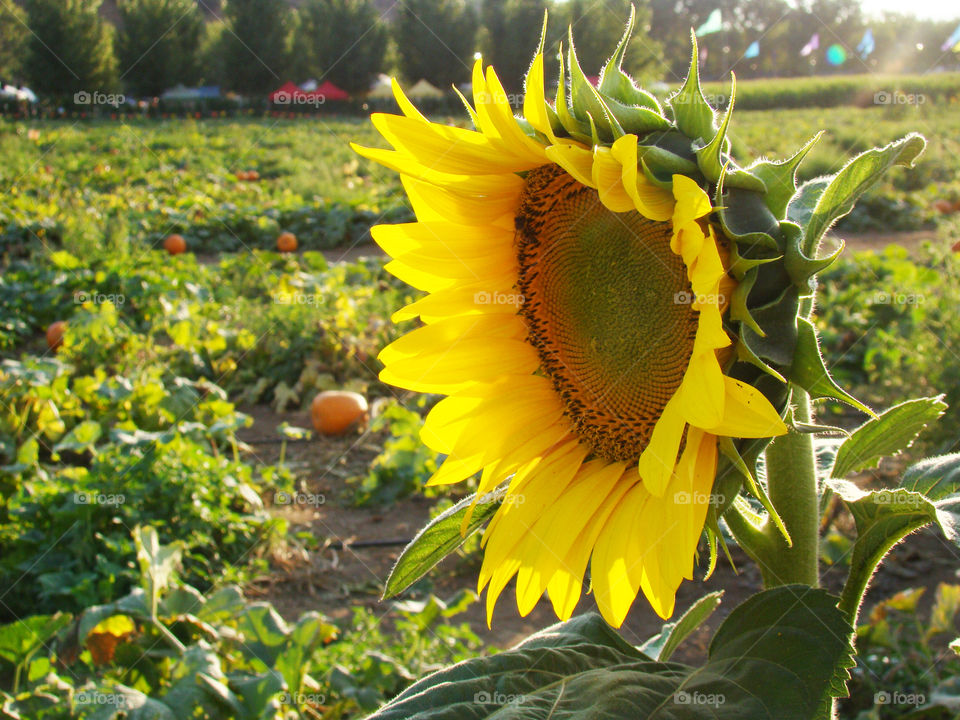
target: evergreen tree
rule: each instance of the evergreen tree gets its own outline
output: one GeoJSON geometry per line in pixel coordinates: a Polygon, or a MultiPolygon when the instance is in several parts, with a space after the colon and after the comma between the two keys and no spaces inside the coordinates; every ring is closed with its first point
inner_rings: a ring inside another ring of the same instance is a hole
{"type": "Polygon", "coordinates": [[[225,9],[228,30],[221,35],[220,50],[223,54],[226,77],[222,80],[231,89],[251,95],[265,93],[282,84],[288,71],[288,39],[291,17],[288,3],[284,0],[228,0],[225,9]]]}
{"type": "Polygon", "coordinates": [[[383,71],[388,39],[387,29],[371,0],[308,0],[300,9],[298,33],[294,43],[295,62],[304,74],[320,79],[329,80],[348,92],[362,92],[367,90],[377,74],[383,71]]]}
{"type": "Polygon", "coordinates": [[[120,64],[121,78],[133,93],[140,95],[158,95],[176,83],[193,84],[199,76],[198,50],[205,31],[203,19],[194,0],[121,0],[118,6],[121,24],[117,39],[117,53],[120,64]]]}
{"type": "Polygon", "coordinates": [[[477,18],[472,6],[461,0],[404,0],[398,9],[399,13],[394,23],[394,38],[398,54],[400,71],[411,83],[423,78],[439,87],[445,87],[468,80],[471,73],[475,44],[477,18]]]}
{"type": "MultiPolygon", "coordinates": [[[[494,65],[501,82],[507,90],[516,92],[522,88],[523,80],[531,62],[542,27],[544,10],[548,5],[547,0],[484,0],[481,9],[481,19],[484,26],[481,41],[484,63],[494,65]]],[[[551,35],[555,35],[558,29],[555,23],[551,23],[551,35]]]]}
{"type": "Polygon", "coordinates": [[[11,83],[20,78],[24,68],[24,55],[26,51],[28,33],[26,22],[26,15],[20,8],[13,4],[1,4],[0,9],[0,80],[6,83],[11,83]]]}
{"type": "Polygon", "coordinates": [[[68,95],[83,91],[90,93],[112,89],[117,85],[116,60],[114,53],[112,28],[98,15],[100,0],[28,0],[26,6],[30,31],[25,71],[35,91],[58,95],[68,95]]]}

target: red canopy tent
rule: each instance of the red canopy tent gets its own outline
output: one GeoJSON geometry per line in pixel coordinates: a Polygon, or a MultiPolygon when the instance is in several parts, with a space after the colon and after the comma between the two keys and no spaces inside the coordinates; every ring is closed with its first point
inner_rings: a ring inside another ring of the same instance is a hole
{"type": "Polygon", "coordinates": [[[311,93],[311,95],[322,96],[326,101],[337,100],[345,100],[349,99],[349,94],[328,80],[326,80],[311,93]]]}
{"type": "Polygon", "coordinates": [[[283,85],[268,96],[271,102],[278,102],[282,104],[289,104],[294,97],[306,96],[305,92],[292,82],[288,81],[283,85]]]}

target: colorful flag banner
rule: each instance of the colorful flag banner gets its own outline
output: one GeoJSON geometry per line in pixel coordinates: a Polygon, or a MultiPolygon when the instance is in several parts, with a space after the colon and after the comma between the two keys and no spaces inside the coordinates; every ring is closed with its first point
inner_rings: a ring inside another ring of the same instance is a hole
{"type": "Polygon", "coordinates": [[[747,49],[744,54],[744,58],[749,59],[755,58],[759,56],[760,52],[760,47],[758,41],[754,41],[747,49]]]}
{"type": "Polygon", "coordinates": [[[711,12],[706,21],[696,30],[695,35],[699,37],[705,36],[722,30],[722,23],[721,10],[718,8],[711,12]]]}
{"type": "Polygon", "coordinates": [[[801,50],[800,55],[805,57],[810,55],[811,53],[819,48],[819,34],[815,33],[808,42],[801,50]]]}
{"type": "Polygon", "coordinates": [[[829,47],[826,52],[826,57],[827,61],[830,65],[837,66],[843,65],[847,58],[847,54],[844,48],[841,45],[835,44],[829,47]]]}
{"type": "Polygon", "coordinates": [[[960,43],[960,24],[957,27],[948,39],[944,43],[941,48],[941,51],[945,51],[949,50],[959,43],[960,43]]]}
{"type": "Polygon", "coordinates": [[[857,47],[857,51],[862,59],[866,59],[875,49],[875,40],[871,29],[868,28],[865,33],[861,41],[857,47]]]}

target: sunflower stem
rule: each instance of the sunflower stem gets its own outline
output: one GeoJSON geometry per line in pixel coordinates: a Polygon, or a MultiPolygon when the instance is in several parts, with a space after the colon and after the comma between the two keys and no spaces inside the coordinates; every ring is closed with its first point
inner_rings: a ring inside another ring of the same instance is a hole
{"type": "MultiPolygon", "coordinates": [[[[773,522],[768,518],[763,529],[769,543],[761,554],[759,563],[765,587],[769,588],[792,583],[800,583],[815,587],[819,585],[819,503],[813,435],[792,431],[775,439],[768,447],[765,454],[769,497],[792,539],[790,546],[773,522]]],[[[811,423],[810,398],[804,390],[793,385],[793,418],[796,423],[811,423]]]]}

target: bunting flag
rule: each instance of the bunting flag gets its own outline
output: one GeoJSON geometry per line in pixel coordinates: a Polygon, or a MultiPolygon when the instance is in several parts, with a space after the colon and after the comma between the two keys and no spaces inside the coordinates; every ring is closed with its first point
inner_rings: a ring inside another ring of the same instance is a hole
{"type": "Polygon", "coordinates": [[[696,30],[695,35],[699,37],[705,36],[722,30],[722,23],[721,10],[718,8],[712,11],[705,22],[696,30]]]}
{"type": "Polygon", "coordinates": [[[819,48],[819,34],[815,33],[810,39],[806,45],[802,48],[800,55],[805,57],[809,55],[819,48]]]}
{"type": "Polygon", "coordinates": [[[946,52],[952,48],[956,51],[956,46],[960,41],[960,24],[959,24],[951,35],[944,43],[940,50],[946,52]]]}
{"type": "Polygon", "coordinates": [[[868,28],[865,32],[863,38],[856,48],[861,58],[865,60],[875,49],[875,40],[871,29],[868,28]]]}
{"type": "Polygon", "coordinates": [[[841,45],[835,44],[829,47],[826,52],[826,57],[827,61],[830,65],[837,66],[843,65],[847,58],[847,54],[844,48],[841,45]]]}
{"type": "Polygon", "coordinates": [[[760,52],[760,47],[758,41],[753,41],[747,49],[744,54],[744,58],[749,59],[755,58],[759,56],[760,52]]]}

